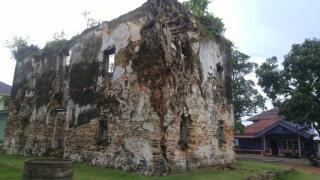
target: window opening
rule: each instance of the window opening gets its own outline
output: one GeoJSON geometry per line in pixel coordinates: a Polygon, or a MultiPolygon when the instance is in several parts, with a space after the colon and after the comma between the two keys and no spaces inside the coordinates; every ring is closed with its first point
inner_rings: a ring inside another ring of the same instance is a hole
{"type": "Polygon", "coordinates": [[[218,123],[218,130],[217,134],[218,136],[218,140],[219,146],[222,146],[220,145],[225,144],[224,129],[223,121],[221,120],[219,120],[218,123]]]}
{"type": "Polygon", "coordinates": [[[114,46],[110,47],[105,50],[104,49],[103,57],[103,61],[105,64],[105,71],[108,73],[113,73],[114,71],[115,54],[116,51],[114,46]]]}
{"type": "Polygon", "coordinates": [[[66,57],[66,61],[65,59],[66,66],[69,66],[71,61],[71,50],[69,50],[67,54],[65,55],[66,57]]]}
{"type": "Polygon", "coordinates": [[[188,128],[189,123],[191,120],[191,116],[188,114],[183,113],[181,116],[182,121],[181,119],[180,130],[180,139],[178,144],[179,144],[181,150],[183,151],[187,149],[188,147],[188,133],[189,135],[188,128]]]}
{"type": "Polygon", "coordinates": [[[98,142],[96,142],[100,145],[109,145],[110,141],[110,138],[108,136],[108,124],[106,120],[100,120],[99,123],[99,129],[98,142]]]}
{"type": "Polygon", "coordinates": [[[66,59],[66,66],[69,66],[70,64],[70,58],[71,60],[70,56],[67,56],[66,59]]]}
{"type": "Polygon", "coordinates": [[[216,66],[217,72],[219,73],[223,72],[223,68],[220,63],[217,63],[216,66]]]}
{"type": "Polygon", "coordinates": [[[298,145],[298,141],[296,140],[282,140],[282,149],[287,150],[297,150],[299,149],[298,145]]]}

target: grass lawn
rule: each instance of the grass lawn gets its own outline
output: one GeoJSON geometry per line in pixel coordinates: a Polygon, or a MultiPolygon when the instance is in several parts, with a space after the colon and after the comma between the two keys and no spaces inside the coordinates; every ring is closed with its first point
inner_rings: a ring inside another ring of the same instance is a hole
{"type": "MultiPolygon", "coordinates": [[[[253,173],[262,171],[267,170],[274,171],[284,166],[281,165],[248,161],[239,160],[241,161],[237,161],[235,170],[214,170],[210,169],[202,170],[197,170],[179,174],[162,177],[148,177],[118,170],[94,167],[79,163],[76,164],[74,168],[74,180],[119,180],[125,179],[136,180],[177,180],[181,179],[186,180],[210,180],[214,179],[221,180],[237,180],[244,179],[253,173]]],[[[21,179],[23,168],[23,162],[26,157],[16,156],[11,156],[0,153],[0,180],[10,180],[21,179]]],[[[286,177],[282,177],[279,179],[286,180],[319,180],[320,176],[314,174],[298,171],[286,175],[286,177]]]]}

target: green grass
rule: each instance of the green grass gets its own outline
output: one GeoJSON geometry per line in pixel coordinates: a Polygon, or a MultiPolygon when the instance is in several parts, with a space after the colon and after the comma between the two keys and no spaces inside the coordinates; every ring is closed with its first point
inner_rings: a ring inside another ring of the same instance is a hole
{"type": "Polygon", "coordinates": [[[301,172],[302,171],[297,171],[292,173],[291,173],[286,176],[285,179],[288,180],[319,180],[320,178],[320,176],[318,175],[313,174],[309,173],[301,172]]]}
{"type": "MultiPolygon", "coordinates": [[[[235,170],[215,170],[211,169],[197,170],[191,171],[184,173],[162,177],[148,177],[136,174],[114,169],[109,169],[97,167],[92,167],[81,163],[77,163],[74,168],[74,179],[77,180],[123,180],[127,179],[134,180],[180,180],[178,179],[187,180],[207,180],[211,179],[224,180],[234,180],[244,179],[255,172],[259,172],[267,170],[274,171],[279,169],[284,166],[275,164],[239,160],[241,161],[237,161],[235,170]]],[[[23,162],[26,157],[16,156],[11,156],[0,153],[0,180],[10,180],[21,179],[23,168],[23,162]]],[[[286,175],[286,177],[282,177],[279,179],[286,180],[319,180],[320,176],[314,174],[297,171],[286,175]]]]}

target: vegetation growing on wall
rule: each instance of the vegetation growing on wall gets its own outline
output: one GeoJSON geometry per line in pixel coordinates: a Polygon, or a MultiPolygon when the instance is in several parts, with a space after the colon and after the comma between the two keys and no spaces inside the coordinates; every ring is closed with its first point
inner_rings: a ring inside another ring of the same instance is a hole
{"type": "Polygon", "coordinates": [[[8,47],[10,49],[14,59],[18,61],[22,61],[26,58],[28,57],[32,57],[36,56],[40,54],[40,50],[37,46],[33,45],[29,45],[29,44],[26,38],[18,37],[16,36],[11,39],[13,40],[8,40],[6,43],[6,47],[8,47]]]}
{"type": "Polygon", "coordinates": [[[14,59],[19,62],[22,62],[24,59],[29,58],[37,58],[44,55],[48,56],[57,54],[57,55],[61,54],[66,55],[68,55],[70,41],[65,39],[56,39],[52,41],[47,42],[47,43],[43,49],[39,49],[36,45],[31,44],[30,46],[28,40],[28,39],[20,37],[13,37],[12,40],[7,41],[6,45],[10,50],[12,54],[14,59]]]}
{"type": "Polygon", "coordinates": [[[188,0],[183,3],[184,6],[198,18],[201,23],[205,28],[205,30],[208,36],[220,35],[225,31],[224,24],[221,19],[213,15],[212,13],[208,12],[208,6],[210,2],[209,0],[188,0]]]}
{"type": "Polygon", "coordinates": [[[45,55],[52,55],[56,53],[61,54],[61,53],[65,55],[70,55],[68,54],[69,48],[69,41],[65,39],[60,39],[62,40],[57,40],[49,41],[42,50],[42,54],[45,55]]]}

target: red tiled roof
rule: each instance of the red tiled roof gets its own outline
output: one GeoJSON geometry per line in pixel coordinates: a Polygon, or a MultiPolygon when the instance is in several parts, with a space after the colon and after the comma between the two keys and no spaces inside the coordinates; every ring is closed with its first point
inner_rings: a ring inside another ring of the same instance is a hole
{"type": "Polygon", "coordinates": [[[258,134],[269,127],[281,120],[284,119],[284,116],[279,115],[279,111],[276,109],[271,109],[271,110],[263,112],[262,113],[252,117],[252,118],[248,119],[254,122],[250,125],[246,127],[245,128],[243,133],[235,135],[238,137],[252,137],[258,134]]]}
{"type": "Polygon", "coordinates": [[[269,119],[261,120],[250,125],[245,128],[244,133],[241,134],[248,135],[255,135],[259,133],[267,128],[271,126],[281,120],[279,119],[275,118],[273,119],[269,119]]]}
{"type": "Polygon", "coordinates": [[[261,134],[263,131],[269,128],[278,123],[282,126],[285,127],[291,131],[295,133],[301,133],[305,138],[309,138],[314,136],[317,134],[311,129],[306,130],[305,127],[288,120],[284,116],[280,115],[279,116],[279,111],[276,109],[271,109],[271,110],[264,112],[261,113],[249,119],[254,123],[250,125],[246,127],[245,126],[244,132],[240,134],[236,134],[235,138],[254,138],[261,134]]]}
{"type": "Polygon", "coordinates": [[[261,120],[276,119],[285,119],[285,117],[281,115],[279,115],[279,110],[277,109],[270,109],[272,110],[265,111],[248,119],[248,121],[253,121],[253,122],[261,120]]]}

